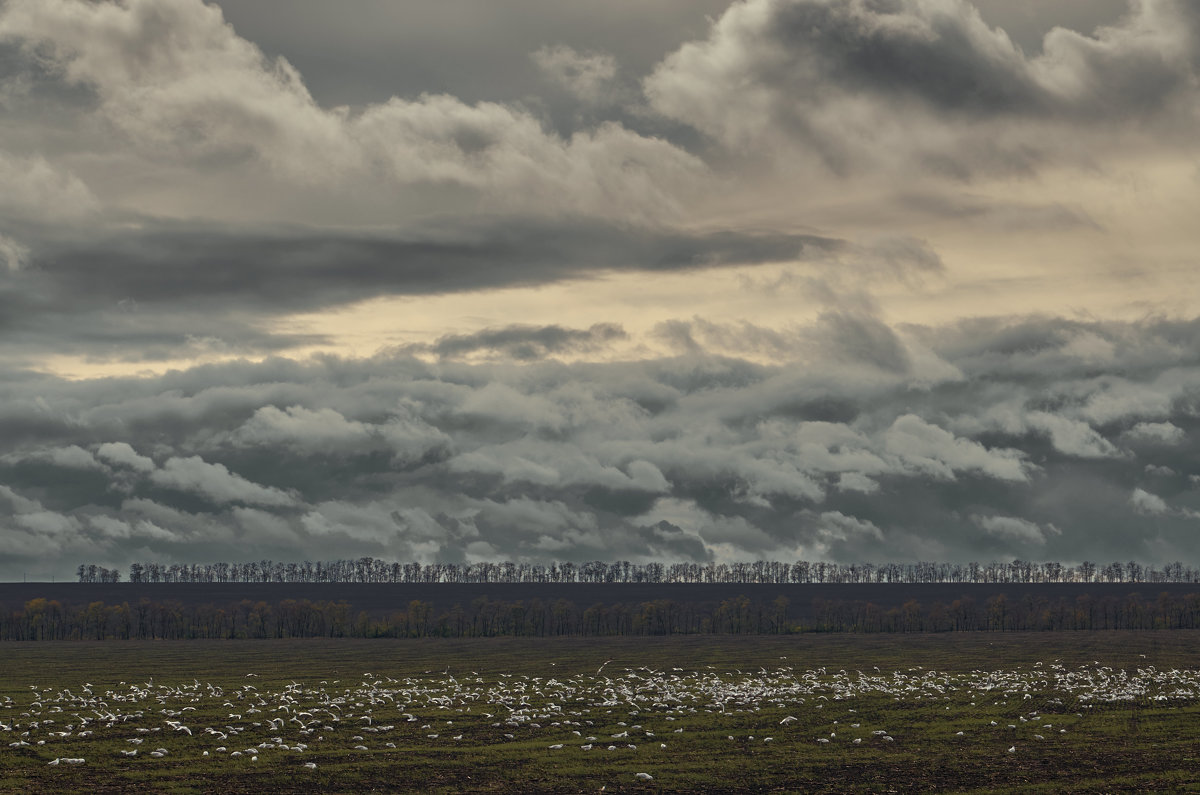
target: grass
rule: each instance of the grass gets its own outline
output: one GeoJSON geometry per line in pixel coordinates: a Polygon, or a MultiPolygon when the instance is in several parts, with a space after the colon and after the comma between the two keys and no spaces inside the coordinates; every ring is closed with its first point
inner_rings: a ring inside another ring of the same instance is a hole
{"type": "Polygon", "coordinates": [[[772,792],[1051,792],[1200,791],[1200,656],[1200,632],[670,638],[357,641],[108,642],[0,644],[0,729],[0,791],[301,792],[415,791],[428,792],[772,792]],[[82,765],[47,763],[63,757],[87,759],[82,765]]]}

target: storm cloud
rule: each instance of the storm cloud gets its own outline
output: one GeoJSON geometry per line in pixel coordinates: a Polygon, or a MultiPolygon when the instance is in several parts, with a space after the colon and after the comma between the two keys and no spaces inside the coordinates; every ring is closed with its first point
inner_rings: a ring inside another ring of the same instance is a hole
{"type": "Polygon", "coordinates": [[[475,13],[354,2],[346,13],[312,1],[6,0],[0,3],[0,536],[0,577],[69,574],[81,559],[123,568],[130,560],[297,559],[361,555],[422,560],[1012,559],[1187,559],[1196,557],[1200,281],[1196,282],[1200,12],[1185,0],[1100,1],[1051,7],[1028,0],[767,0],[593,4],[461,2],[475,13]]]}
{"type": "Polygon", "coordinates": [[[687,44],[665,59],[645,81],[650,104],[664,115],[692,125],[732,149],[816,155],[829,169],[842,173],[885,165],[965,176],[977,171],[1034,172],[1065,156],[1061,135],[1079,136],[1099,122],[1106,138],[1127,125],[1182,134],[1200,111],[1196,82],[1200,18],[1192,4],[1178,0],[1150,0],[1136,4],[1124,18],[1089,35],[1061,28],[1047,31],[1039,54],[1028,56],[1003,30],[989,25],[975,6],[965,0],[890,0],[886,2],[817,0],[757,0],[733,6],[714,26],[708,39],[687,44]]]}
{"type": "MultiPolygon", "coordinates": [[[[131,556],[189,559],[354,554],[421,560],[480,560],[500,556],[527,560],[819,558],[840,560],[989,557],[1053,559],[1191,556],[1200,497],[1189,471],[1200,403],[1200,354],[1182,343],[1196,333],[1195,323],[1077,324],[1034,317],[996,324],[968,348],[930,328],[893,329],[880,348],[924,349],[943,363],[940,380],[897,370],[875,352],[849,362],[840,353],[768,367],[701,349],[682,356],[633,362],[567,364],[492,340],[487,363],[426,362],[403,353],[359,360],[232,362],[136,380],[10,382],[3,387],[6,423],[36,428],[0,458],[5,536],[14,550],[7,577],[50,554],[119,562],[131,556]],[[1110,342],[1112,355],[1102,367],[1078,350],[1082,337],[1110,342]],[[1121,392],[1156,396],[1157,400],[1110,402],[1121,392]],[[1059,427],[1082,428],[1065,442],[1059,427]],[[845,406],[834,420],[826,406],[845,406]]],[[[547,339],[569,338],[564,329],[546,329],[547,339]]],[[[516,338],[537,339],[536,329],[520,329],[516,338]]]]}

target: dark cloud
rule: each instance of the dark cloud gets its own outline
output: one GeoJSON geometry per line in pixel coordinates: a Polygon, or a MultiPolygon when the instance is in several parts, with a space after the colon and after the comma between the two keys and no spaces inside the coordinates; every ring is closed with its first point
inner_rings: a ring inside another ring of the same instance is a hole
{"type": "MultiPolygon", "coordinates": [[[[0,276],[0,317],[10,342],[65,352],[85,352],[101,359],[134,361],[212,353],[268,352],[323,342],[320,336],[266,330],[264,320],[276,314],[325,308],[377,295],[422,295],[547,283],[609,271],[647,270],[677,272],[701,268],[818,259],[844,248],[843,241],[807,234],[749,234],[724,232],[696,235],[620,227],[581,220],[557,223],[505,221],[462,228],[433,223],[412,238],[362,234],[344,235],[294,229],[252,233],[176,224],[147,223],[143,229],[101,233],[75,240],[62,236],[35,245],[27,268],[0,276]]],[[[550,353],[584,341],[577,334],[544,330],[525,341],[550,353]]],[[[449,354],[472,341],[445,339],[434,352],[449,354]]],[[[614,339],[612,328],[601,327],[589,332],[597,342],[614,339]]],[[[481,345],[500,344],[508,331],[488,341],[488,331],[477,338],[481,345]]]]}
{"type": "Polygon", "coordinates": [[[696,350],[676,358],[606,364],[520,363],[521,345],[539,339],[539,354],[574,335],[501,328],[454,352],[516,350],[516,358],[469,365],[447,357],[433,365],[404,355],[209,365],[153,378],[69,382],[48,378],[11,378],[0,385],[5,422],[17,429],[0,461],[0,532],[13,554],[7,575],[48,555],[116,563],[147,554],[189,560],[297,553],[453,560],[502,557],[527,559],[808,557],[844,560],[929,558],[1188,558],[1194,555],[1200,492],[1190,477],[1200,425],[1200,348],[1190,345],[1200,321],[1154,321],[1126,324],[1041,319],[976,321],[969,330],[890,328],[877,321],[842,317],[795,331],[797,363],[772,367],[696,350]],[[833,334],[847,344],[804,344],[833,334]]]}
{"type": "Polygon", "coordinates": [[[866,3],[791,2],[774,4],[774,16],[768,27],[768,45],[795,58],[780,65],[762,65],[757,75],[765,82],[803,84],[819,74],[824,84],[832,83],[850,90],[914,96],[942,110],[992,115],[1038,111],[1050,101],[1026,69],[1025,60],[1006,35],[989,29],[972,6],[966,3],[921,4],[904,0],[886,0],[866,3]]]}
{"type": "Polygon", "coordinates": [[[959,0],[663,0],[650,9],[524,0],[504,6],[473,0],[402,12],[365,1],[347,11],[304,0],[284,13],[266,1],[0,2],[0,468],[0,577],[36,564],[67,576],[79,560],[122,566],[132,559],[374,556],[418,560],[804,557],[830,559],[1195,557],[1200,494],[1193,472],[1200,424],[1200,321],[1152,316],[1134,324],[1050,316],[974,318],[924,326],[889,322],[940,302],[939,318],[1003,279],[1072,297],[1108,268],[1107,285],[1154,278],[1186,307],[1186,195],[1166,172],[1194,160],[1200,13],[1186,0],[1141,0],[1121,13],[1107,0],[1090,11],[959,0]],[[368,358],[285,358],[298,348],[341,345],[332,310],[372,297],[469,296],[461,315],[368,358]],[[517,317],[500,288],[531,287],[592,279],[604,301],[633,280],[646,290],[608,314],[583,285],[565,306],[517,317]],[[217,360],[160,374],[73,381],[37,373],[65,361],[124,364],[217,360]],[[307,333],[294,316],[319,312],[323,333],[307,333]]]}
{"type": "Polygon", "coordinates": [[[585,329],[571,329],[556,325],[538,327],[523,325],[515,325],[494,329],[487,329],[470,334],[442,336],[431,344],[408,346],[407,351],[431,353],[441,358],[460,358],[481,352],[498,354],[520,361],[536,360],[551,355],[596,351],[615,341],[628,338],[628,334],[618,324],[600,323],[585,329]]]}
{"type": "Polygon", "coordinates": [[[1061,27],[1047,31],[1041,53],[1028,55],[966,0],[854,0],[755,0],[730,7],[705,40],[687,43],[663,61],[644,83],[651,105],[666,116],[692,125],[735,151],[786,158],[802,151],[843,177],[880,167],[967,179],[981,173],[1035,173],[1052,164],[1078,159],[1079,150],[1098,152],[1110,144],[1096,144],[1096,122],[1137,130],[1152,127],[1175,138],[1193,123],[1198,101],[1195,83],[1200,26],[1193,4],[1178,0],[1145,0],[1110,25],[1082,33],[1061,27]]]}
{"type": "Polygon", "coordinates": [[[596,271],[641,269],[669,271],[725,265],[801,260],[841,248],[843,241],[811,235],[717,233],[697,236],[608,226],[587,221],[546,223],[509,220],[490,225],[405,237],[362,235],[343,236],[298,230],[273,234],[239,234],[217,229],[165,229],[96,238],[69,246],[49,244],[34,256],[34,270],[54,282],[57,303],[94,297],[151,302],[243,301],[258,308],[314,308],[385,292],[407,295],[435,294],[492,287],[537,284],[586,275],[596,271]]]}
{"type": "Polygon", "coordinates": [[[908,369],[910,363],[908,353],[891,328],[875,318],[841,312],[822,315],[820,325],[831,349],[838,351],[851,360],[864,361],[886,370],[902,372],[908,369]]]}

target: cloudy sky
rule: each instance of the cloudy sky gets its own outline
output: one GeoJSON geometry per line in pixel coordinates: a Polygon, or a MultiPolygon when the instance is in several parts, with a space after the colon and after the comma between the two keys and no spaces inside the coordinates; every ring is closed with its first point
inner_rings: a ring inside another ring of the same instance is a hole
{"type": "Polygon", "coordinates": [[[387,3],[374,0],[0,0],[0,579],[67,577],[81,561],[125,568],[130,561],[311,560],[369,555],[394,560],[1005,560],[1200,561],[1200,5],[1188,0],[743,0],[536,0],[387,3]]]}

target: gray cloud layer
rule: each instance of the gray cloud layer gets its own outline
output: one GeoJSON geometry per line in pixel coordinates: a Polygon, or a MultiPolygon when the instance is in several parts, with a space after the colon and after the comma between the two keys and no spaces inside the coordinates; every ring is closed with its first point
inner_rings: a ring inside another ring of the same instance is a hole
{"type": "Polygon", "coordinates": [[[1070,158],[1072,149],[1085,160],[1130,139],[1121,132],[1153,130],[1157,136],[1187,136],[1200,110],[1196,85],[1200,18],[1194,4],[1179,0],[1139,2],[1125,19],[1090,36],[1062,28],[1050,30],[1039,54],[1030,58],[1001,29],[990,27],[973,5],[963,0],[890,0],[886,2],[815,0],[762,0],[731,7],[704,41],[688,43],[662,62],[645,82],[650,104],[662,114],[696,127],[731,149],[814,158],[838,174],[885,167],[913,174],[940,171],[956,179],[993,171],[1030,173],[1070,158]]]}
{"type": "Polygon", "coordinates": [[[1028,55],[963,0],[863,2],[756,0],[725,9],[704,38],[682,44],[659,32],[625,53],[646,76],[617,82],[622,63],[596,42],[543,42],[521,57],[546,80],[591,109],[408,90],[351,107],[322,105],[290,62],[237,34],[216,5],[161,0],[85,3],[75,0],[7,0],[0,13],[0,251],[0,309],[15,353],[85,352],[95,358],[174,359],[219,336],[231,353],[267,353],[321,341],[264,332],[269,317],[384,294],[412,295],[543,283],[610,270],[649,270],[813,259],[855,235],[797,230],[806,221],[715,225],[708,201],[736,208],[765,191],[837,196],[838,186],[804,169],[812,161],[844,177],[893,174],[898,207],[936,217],[985,217],[1008,228],[1063,228],[1094,223],[1070,207],[1021,206],[948,192],[928,180],[1000,171],[1029,173],[1067,162],[1089,168],[1114,148],[1191,145],[1197,109],[1197,13],[1183,0],[1149,0],[1090,36],[1056,27],[1036,55],[1028,55]],[[651,39],[665,49],[653,69],[644,54],[651,39]],[[774,164],[769,178],[745,158],[774,164]]]}
{"type": "Polygon", "coordinates": [[[795,353],[830,352],[779,366],[761,366],[720,353],[752,328],[717,329],[686,320],[696,348],[679,358],[608,364],[564,364],[542,357],[560,344],[602,345],[620,329],[512,328],[438,343],[443,357],[489,350],[496,362],[430,364],[402,355],[371,359],[221,364],[145,379],[74,382],[12,379],[0,388],[0,431],[10,443],[0,462],[0,534],[8,553],[0,577],[81,558],[119,565],[133,557],[184,560],[365,554],[422,560],[809,557],[841,560],[937,558],[1162,559],[1195,557],[1200,494],[1189,473],[1200,423],[1200,365],[1197,323],[1103,324],[1036,319],[977,321],[968,328],[886,328],[855,337],[842,321],[794,331],[795,353]]]}
{"type": "Polygon", "coordinates": [[[593,26],[609,7],[517,0],[524,27],[488,5],[453,37],[429,36],[451,25],[448,10],[405,8],[407,50],[383,35],[398,12],[375,3],[362,19],[311,2],[266,33],[262,0],[223,8],[196,0],[0,0],[0,545],[0,578],[34,567],[66,575],[77,561],[372,555],[399,558],[743,558],[1194,557],[1198,327],[1196,320],[1082,321],[1054,317],[972,318],[944,325],[888,323],[881,292],[897,307],[940,279],[946,307],[1010,279],[1072,298],[1094,258],[1127,286],[1153,275],[1165,302],[1193,269],[1187,197],[1193,195],[1200,88],[1200,11],[1187,0],[1147,0],[1094,12],[959,0],[763,0],[655,3],[649,22],[593,26]],[[295,349],[331,343],[336,330],[309,332],[285,321],[380,296],[462,296],[571,281],[582,286],[549,322],[509,313],[426,331],[370,358],[283,358],[295,349]],[[72,382],[52,376],[54,356],[137,367],[205,357],[228,361],[150,376],[72,382]],[[613,274],[689,288],[666,313],[660,297],[592,310],[587,286],[613,274]],[[756,316],[756,295],[790,312],[793,294],[809,313],[772,324],[756,316]],[[717,274],[742,290],[690,308],[717,274]],[[436,47],[467,53],[494,34],[494,46],[471,57],[437,59],[436,47]],[[1016,42],[994,21],[1026,11],[1016,42]],[[727,297],[742,315],[718,319],[710,310],[727,297]]]}

